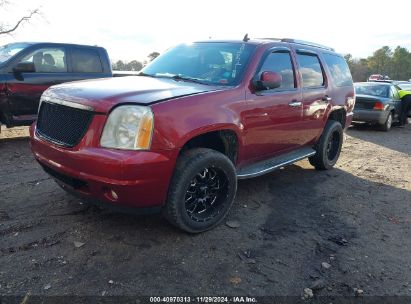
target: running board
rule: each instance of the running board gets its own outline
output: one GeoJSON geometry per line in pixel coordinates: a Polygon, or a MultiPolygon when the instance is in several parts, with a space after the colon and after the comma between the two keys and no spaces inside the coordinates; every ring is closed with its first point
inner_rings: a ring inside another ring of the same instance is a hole
{"type": "Polygon", "coordinates": [[[316,153],[314,149],[308,147],[302,148],[295,151],[262,161],[248,166],[243,168],[237,171],[237,179],[244,179],[256,177],[270,172],[275,170],[283,166],[288,165],[308,157],[312,156],[316,153]]]}

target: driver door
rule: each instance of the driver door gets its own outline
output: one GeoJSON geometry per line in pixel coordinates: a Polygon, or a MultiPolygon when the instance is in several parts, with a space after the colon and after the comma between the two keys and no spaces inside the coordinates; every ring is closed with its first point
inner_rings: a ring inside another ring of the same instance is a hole
{"type": "Polygon", "coordinates": [[[20,62],[32,62],[35,67],[35,72],[28,72],[14,73],[14,77],[6,83],[6,90],[9,102],[9,107],[11,111],[14,125],[25,124],[28,122],[36,119],[39,101],[42,94],[46,89],[52,85],[58,84],[67,81],[67,73],[66,52],[65,48],[59,47],[44,48],[36,49],[21,59],[20,62]]]}
{"type": "Polygon", "coordinates": [[[246,97],[249,109],[244,115],[244,120],[246,152],[248,159],[259,160],[278,155],[294,149],[300,146],[302,142],[302,131],[301,127],[302,119],[302,94],[301,89],[297,87],[295,65],[289,49],[281,47],[282,48],[272,49],[263,59],[257,72],[255,77],[260,77],[261,73],[267,71],[276,72],[282,76],[282,82],[280,87],[276,89],[262,90],[254,92],[247,92],[246,97]]]}

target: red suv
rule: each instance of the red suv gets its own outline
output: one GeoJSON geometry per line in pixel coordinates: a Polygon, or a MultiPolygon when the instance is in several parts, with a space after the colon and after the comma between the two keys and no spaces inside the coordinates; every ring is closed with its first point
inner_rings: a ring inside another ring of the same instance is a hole
{"type": "Polygon", "coordinates": [[[333,49],[312,43],[288,39],[246,39],[237,41],[208,41],[178,45],[158,57],[137,76],[76,82],[51,87],[42,95],[38,120],[31,128],[31,148],[38,162],[65,190],[101,204],[151,211],[159,209],[174,226],[193,233],[209,230],[223,220],[233,202],[237,188],[237,180],[258,176],[307,157],[312,165],[319,169],[328,169],[334,166],[339,156],[343,139],[343,129],[351,124],[354,101],[354,89],[349,69],[343,57],[335,53],[333,49]]]}

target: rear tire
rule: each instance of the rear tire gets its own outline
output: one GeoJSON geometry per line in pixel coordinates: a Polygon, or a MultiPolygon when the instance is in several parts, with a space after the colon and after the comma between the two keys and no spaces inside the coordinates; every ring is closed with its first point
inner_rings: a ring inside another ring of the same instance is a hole
{"type": "Polygon", "coordinates": [[[332,168],[336,163],[339,157],[341,151],[343,140],[343,129],[341,123],[333,120],[329,120],[326,124],[324,131],[314,148],[316,150],[316,154],[308,159],[310,163],[318,170],[327,170],[332,168]]]}
{"type": "Polygon", "coordinates": [[[237,180],[235,167],[231,161],[223,154],[214,150],[202,148],[196,148],[182,153],[177,162],[170,186],[166,205],[163,210],[163,214],[168,221],[175,226],[189,233],[199,233],[213,228],[219,224],[225,217],[229,210],[234,200],[237,188],[237,180]]]}
{"type": "Polygon", "coordinates": [[[393,121],[393,114],[394,113],[390,112],[384,124],[382,125],[381,126],[381,130],[387,132],[391,129],[393,121]]]}

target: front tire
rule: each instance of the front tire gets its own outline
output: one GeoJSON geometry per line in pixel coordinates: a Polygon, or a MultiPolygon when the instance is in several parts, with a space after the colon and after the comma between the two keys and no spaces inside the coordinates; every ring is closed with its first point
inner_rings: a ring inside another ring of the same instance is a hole
{"type": "Polygon", "coordinates": [[[213,228],[219,224],[225,217],[229,210],[234,200],[237,188],[236,170],[232,162],[223,154],[214,150],[202,148],[196,148],[182,153],[177,162],[170,186],[167,201],[163,211],[164,215],[169,222],[175,226],[189,233],[199,233],[213,228]]]}
{"type": "Polygon", "coordinates": [[[333,120],[329,120],[326,124],[324,131],[319,140],[315,146],[316,154],[308,159],[310,163],[318,170],[327,170],[332,168],[336,163],[339,157],[341,151],[343,140],[343,129],[341,123],[333,120]]]}

